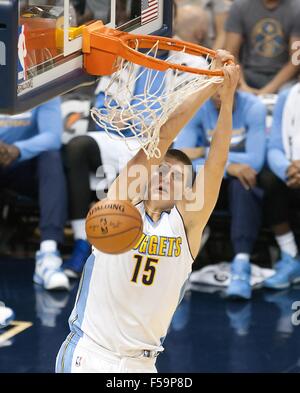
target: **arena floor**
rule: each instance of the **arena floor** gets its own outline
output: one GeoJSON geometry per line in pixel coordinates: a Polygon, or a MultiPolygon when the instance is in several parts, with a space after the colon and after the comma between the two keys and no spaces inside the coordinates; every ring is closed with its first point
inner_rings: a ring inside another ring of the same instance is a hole
{"type": "MultiPolygon", "coordinates": [[[[300,300],[300,286],[278,292],[271,292],[260,289],[256,291],[251,302],[227,302],[220,292],[213,289],[193,288],[186,295],[173,319],[169,334],[165,342],[165,351],[158,359],[158,372],[300,372],[300,326],[292,326],[292,302],[300,300]]],[[[70,293],[61,292],[51,293],[33,285],[32,280],[34,265],[33,260],[1,258],[0,263],[0,298],[16,311],[16,323],[0,333],[0,356],[5,362],[0,361],[0,372],[53,372],[56,354],[63,340],[68,333],[67,321],[73,305],[77,287],[75,282],[70,293]]]]}

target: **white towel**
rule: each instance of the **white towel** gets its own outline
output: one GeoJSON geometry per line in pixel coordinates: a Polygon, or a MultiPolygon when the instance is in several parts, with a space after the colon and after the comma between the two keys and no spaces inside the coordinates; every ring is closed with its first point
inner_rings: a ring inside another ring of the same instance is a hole
{"type": "Polygon", "coordinates": [[[291,90],[286,101],[283,113],[282,122],[282,137],[284,149],[287,157],[290,161],[296,160],[300,160],[300,83],[297,83],[291,90]]]}
{"type": "MultiPolygon", "coordinates": [[[[222,262],[215,265],[210,265],[192,273],[190,276],[190,283],[195,284],[201,284],[208,285],[216,287],[228,287],[231,277],[230,266],[231,268],[231,263],[226,262],[222,262]]],[[[251,277],[250,282],[253,287],[263,282],[267,278],[275,274],[275,271],[271,269],[261,268],[255,264],[251,264],[251,277]]]]}

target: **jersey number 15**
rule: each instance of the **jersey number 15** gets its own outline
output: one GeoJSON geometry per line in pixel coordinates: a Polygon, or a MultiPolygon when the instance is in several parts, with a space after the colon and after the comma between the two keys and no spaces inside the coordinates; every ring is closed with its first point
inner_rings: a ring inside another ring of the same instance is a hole
{"type": "MultiPolygon", "coordinates": [[[[159,260],[158,258],[154,258],[146,257],[145,267],[144,268],[141,281],[145,285],[150,285],[153,283],[156,271],[156,264],[157,264],[159,260]]],[[[131,280],[131,282],[137,283],[143,259],[143,256],[137,254],[133,256],[136,260],[135,268],[131,280]]]]}

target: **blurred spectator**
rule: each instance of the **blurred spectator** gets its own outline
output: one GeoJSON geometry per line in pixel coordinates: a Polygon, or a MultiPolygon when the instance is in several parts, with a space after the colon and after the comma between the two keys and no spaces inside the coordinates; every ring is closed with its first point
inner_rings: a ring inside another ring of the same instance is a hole
{"type": "MultiPolygon", "coordinates": [[[[111,0],[85,0],[85,2],[78,0],[73,0],[73,3],[76,8],[78,15],[78,20],[79,24],[81,24],[94,19],[101,20],[105,24],[110,22],[111,14],[111,0]]],[[[139,15],[141,10],[141,0],[135,0],[127,1],[123,0],[116,2],[116,9],[115,16],[116,26],[120,26],[128,21],[128,19],[133,19],[139,15]]]]}
{"type": "Polygon", "coordinates": [[[191,42],[197,44],[204,44],[208,34],[208,14],[201,7],[194,5],[185,5],[178,8],[176,17],[174,23],[174,28],[175,36],[181,40],[191,42]]]}
{"type": "Polygon", "coordinates": [[[84,23],[90,20],[97,19],[101,19],[104,23],[108,23],[110,19],[110,8],[111,0],[85,0],[84,5],[80,3],[81,14],[81,18],[78,14],[78,21],[79,25],[84,23]]]}
{"type": "MultiPolygon", "coordinates": [[[[63,11],[64,5],[64,0],[46,0],[48,1],[42,0],[20,0],[20,13],[28,12],[32,11],[36,14],[38,15],[40,11],[40,15],[45,18],[47,17],[47,11],[45,11],[45,7],[50,6],[57,7],[61,7],[62,12],[63,11]]],[[[69,10],[69,22],[70,26],[77,26],[77,22],[76,11],[73,4],[73,0],[70,1],[69,10]]]]}
{"type": "Polygon", "coordinates": [[[36,196],[37,192],[39,197],[41,241],[40,249],[36,254],[36,262],[34,278],[34,282],[43,286],[47,289],[69,288],[68,279],[60,268],[62,261],[57,248],[58,244],[62,242],[64,226],[66,215],[66,187],[60,151],[62,130],[62,123],[60,107],[61,103],[58,97],[28,112],[13,116],[0,116],[0,190],[7,189],[16,191],[23,195],[36,196]]]}
{"type": "Polygon", "coordinates": [[[219,49],[224,48],[225,44],[225,31],[224,29],[226,20],[227,20],[230,7],[230,3],[226,0],[200,0],[199,3],[209,14],[209,28],[207,44],[210,47],[214,49],[219,49]]]}
{"type": "Polygon", "coordinates": [[[264,171],[262,178],[262,185],[265,189],[266,199],[265,208],[268,221],[274,232],[278,244],[281,251],[281,259],[275,266],[277,273],[272,277],[265,281],[265,286],[274,289],[282,289],[288,287],[292,283],[300,280],[300,261],[299,252],[290,223],[290,207],[299,208],[300,204],[300,115],[299,111],[300,105],[300,83],[297,83],[293,88],[284,91],[280,94],[274,110],[273,126],[268,145],[268,151],[267,155],[269,170],[264,171]]]}
{"type": "MultiPolygon", "coordinates": [[[[260,99],[248,93],[238,91],[236,95],[233,116],[233,133],[229,155],[219,200],[224,199],[224,191],[228,194],[229,207],[231,215],[231,238],[235,255],[231,265],[232,279],[227,294],[247,299],[251,298],[251,291],[250,278],[251,272],[250,257],[261,225],[262,191],[257,184],[257,176],[263,166],[265,157],[265,129],[266,109],[260,99]]],[[[175,143],[175,148],[181,148],[193,161],[194,165],[202,164],[209,148],[213,133],[216,126],[220,107],[219,95],[215,94],[197,113],[191,122],[183,129],[175,143]]]]}
{"type": "Polygon", "coordinates": [[[86,1],[87,0],[71,0],[71,2],[79,18],[83,15],[85,11],[86,1]]]}
{"type": "MultiPolygon", "coordinates": [[[[174,22],[174,38],[190,42],[196,44],[204,45],[208,31],[208,14],[200,7],[196,5],[183,5],[177,9],[176,16],[174,22]]],[[[204,57],[194,56],[187,53],[174,51],[169,53],[172,57],[172,62],[185,65],[196,68],[208,68],[208,62],[204,57]]]]}
{"type": "MultiPolygon", "coordinates": [[[[228,16],[228,12],[230,7],[230,2],[227,0],[177,0],[177,5],[181,7],[181,6],[188,5],[201,7],[206,14],[206,24],[208,24],[205,30],[207,31],[206,38],[204,44],[208,47],[215,49],[220,49],[224,47],[225,43],[225,32],[224,28],[225,22],[228,16]]],[[[199,25],[203,22],[199,19],[199,25]]]]}
{"type": "Polygon", "coordinates": [[[230,13],[226,25],[226,49],[228,50],[239,59],[243,68],[241,89],[245,91],[252,92],[256,94],[270,94],[278,92],[283,86],[293,81],[299,69],[297,66],[292,63],[293,43],[300,40],[300,0],[236,0],[231,7],[230,13]]]}

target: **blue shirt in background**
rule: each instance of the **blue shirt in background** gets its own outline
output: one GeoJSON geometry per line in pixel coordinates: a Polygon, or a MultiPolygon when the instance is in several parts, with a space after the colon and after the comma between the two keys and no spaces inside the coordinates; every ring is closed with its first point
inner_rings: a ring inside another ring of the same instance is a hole
{"type": "Polygon", "coordinates": [[[279,94],[278,99],[274,108],[273,115],[273,122],[271,131],[268,143],[267,158],[269,167],[278,177],[284,181],[288,180],[286,174],[290,163],[285,154],[282,137],[282,118],[285,105],[288,96],[291,88],[284,90],[279,94]]]}
{"type": "MultiPolygon", "coordinates": [[[[152,116],[149,116],[149,112],[143,103],[143,100],[147,100],[147,106],[152,110],[156,110],[157,116],[160,112],[160,105],[157,99],[164,91],[164,72],[155,72],[151,73],[151,84],[148,79],[148,84],[150,84],[149,90],[145,94],[145,84],[147,83],[148,71],[142,72],[146,69],[140,66],[137,75],[136,80],[133,91],[132,97],[133,97],[130,103],[131,106],[135,105],[135,111],[140,112],[140,117],[146,119],[151,119],[148,121],[152,121],[152,116]]],[[[105,91],[101,91],[97,94],[95,102],[95,107],[99,109],[105,107],[105,91]]],[[[134,134],[131,130],[131,126],[127,126],[127,127],[121,130],[123,135],[127,137],[133,136],[134,134]]],[[[132,128],[139,133],[139,126],[136,122],[132,128]]],[[[96,130],[103,131],[105,130],[96,123],[96,130]]],[[[110,132],[114,133],[114,132],[110,127],[110,132]]]]}
{"type": "MultiPolygon", "coordinates": [[[[265,160],[266,144],[266,134],[265,130],[266,124],[266,107],[259,98],[251,94],[239,91],[235,97],[235,104],[233,114],[233,130],[227,166],[232,163],[242,163],[248,165],[258,172],[262,169],[265,160]]],[[[190,122],[180,133],[174,144],[174,148],[182,149],[185,148],[206,147],[206,156],[208,152],[213,134],[217,124],[219,113],[211,99],[203,105],[190,122]]],[[[195,170],[200,165],[204,164],[205,159],[198,159],[193,162],[195,170]]]]}
{"type": "Polygon", "coordinates": [[[19,148],[20,154],[18,161],[22,161],[31,159],[37,156],[44,151],[55,150],[59,149],[61,146],[61,138],[63,130],[61,111],[61,102],[60,98],[55,98],[37,107],[30,111],[17,115],[12,116],[0,115],[0,141],[1,141],[7,144],[12,144],[19,148]]]}

